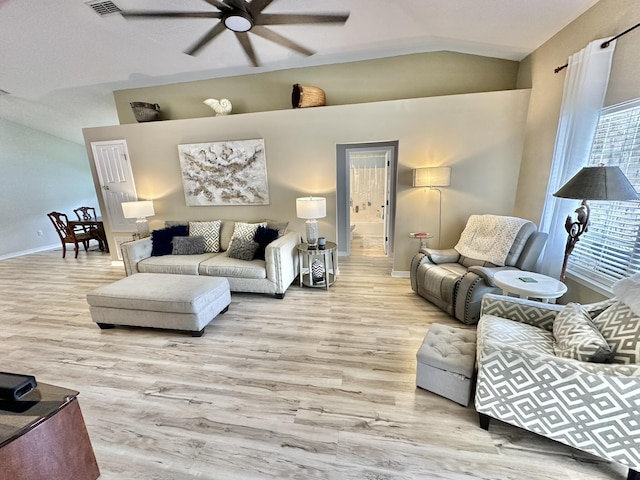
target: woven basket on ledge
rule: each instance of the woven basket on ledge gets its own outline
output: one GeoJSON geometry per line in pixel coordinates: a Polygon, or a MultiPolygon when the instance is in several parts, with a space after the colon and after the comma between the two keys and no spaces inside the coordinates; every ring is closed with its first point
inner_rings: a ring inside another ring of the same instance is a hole
{"type": "Polygon", "coordinates": [[[133,111],[135,117],[138,122],[143,122],[158,121],[160,118],[160,108],[158,104],[152,104],[144,102],[131,102],[130,105],[133,111]]]}
{"type": "Polygon", "coordinates": [[[293,85],[292,100],[292,104],[293,108],[299,108],[321,106],[326,105],[326,99],[325,92],[318,87],[295,84],[293,85]]]}

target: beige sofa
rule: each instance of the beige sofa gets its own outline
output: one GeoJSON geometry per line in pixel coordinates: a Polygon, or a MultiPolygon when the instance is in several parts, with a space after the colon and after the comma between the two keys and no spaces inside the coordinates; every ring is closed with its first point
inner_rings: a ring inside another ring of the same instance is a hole
{"type": "Polygon", "coordinates": [[[265,260],[256,259],[248,261],[229,257],[226,252],[229,246],[236,221],[223,220],[220,231],[220,252],[191,255],[172,255],[152,256],[152,239],[146,238],[121,244],[122,255],[127,276],[137,273],[163,273],[187,275],[202,275],[227,278],[231,292],[243,292],[273,294],[278,298],[283,298],[286,291],[298,274],[299,270],[296,246],[300,241],[300,235],[295,232],[287,232],[267,245],[265,251],[265,260]]]}

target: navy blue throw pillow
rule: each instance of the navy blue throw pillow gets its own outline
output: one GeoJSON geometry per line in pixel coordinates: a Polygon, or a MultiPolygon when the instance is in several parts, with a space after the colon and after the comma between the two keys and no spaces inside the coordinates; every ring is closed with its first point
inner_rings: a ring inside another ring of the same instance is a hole
{"type": "Polygon", "coordinates": [[[176,226],[167,227],[160,230],[154,230],[151,234],[152,247],[151,256],[161,256],[171,254],[173,249],[172,241],[174,236],[188,236],[188,226],[184,225],[174,225],[176,226]]]}
{"type": "Polygon", "coordinates": [[[277,229],[272,229],[265,227],[259,226],[256,231],[254,237],[254,241],[259,245],[253,257],[255,259],[265,260],[265,250],[267,245],[279,237],[279,233],[277,229]]]}

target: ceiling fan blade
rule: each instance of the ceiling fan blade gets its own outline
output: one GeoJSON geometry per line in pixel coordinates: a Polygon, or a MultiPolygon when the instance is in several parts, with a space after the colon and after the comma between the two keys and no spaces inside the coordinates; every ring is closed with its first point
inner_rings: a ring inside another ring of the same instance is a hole
{"type": "Polygon", "coordinates": [[[251,32],[268,40],[290,49],[291,49],[308,56],[313,55],[315,52],[308,49],[292,41],[273,31],[263,27],[259,25],[255,25],[251,30],[251,32]]]}
{"type": "Polygon", "coordinates": [[[274,1],[272,0],[252,0],[248,7],[251,14],[256,17],[274,1]]]}
{"type": "Polygon", "coordinates": [[[203,47],[217,36],[226,30],[226,28],[222,22],[219,22],[208,32],[195,44],[189,49],[184,52],[189,55],[194,55],[203,47]]]}
{"type": "Polygon", "coordinates": [[[131,18],[135,17],[140,18],[213,18],[221,18],[221,12],[182,12],[160,11],[120,11],[121,15],[126,18],[131,18]]]}
{"type": "Polygon", "coordinates": [[[338,14],[261,14],[256,17],[256,23],[262,25],[273,25],[296,24],[323,23],[345,23],[349,17],[350,13],[338,14]]]}
{"type": "Polygon", "coordinates": [[[225,4],[223,1],[215,0],[203,0],[205,1],[209,4],[217,8],[221,11],[228,10],[230,9],[229,5],[225,4]]]}
{"type": "Polygon", "coordinates": [[[237,9],[245,11],[247,10],[248,5],[245,0],[225,0],[227,4],[225,4],[228,9],[237,9]]]}
{"type": "Polygon", "coordinates": [[[246,32],[236,32],[236,36],[238,39],[248,57],[252,63],[255,67],[259,67],[260,65],[257,59],[256,55],[249,37],[246,32]]]}

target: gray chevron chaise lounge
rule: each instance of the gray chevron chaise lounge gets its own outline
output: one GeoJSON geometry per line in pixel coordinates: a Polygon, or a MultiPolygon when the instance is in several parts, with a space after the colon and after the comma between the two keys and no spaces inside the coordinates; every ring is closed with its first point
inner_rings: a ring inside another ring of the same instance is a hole
{"type": "Polygon", "coordinates": [[[477,381],[475,404],[482,428],[488,429],[491,417],[628,467],[628,480],[640,480],[640,344],[640,278],[631,277],[614,284],[615,299],[588,305],[569,304],[562,306],[491,294],[484,296],[477,334],[477,381]],[[625,298],[619,285],[632,286],[625,298]]]}

